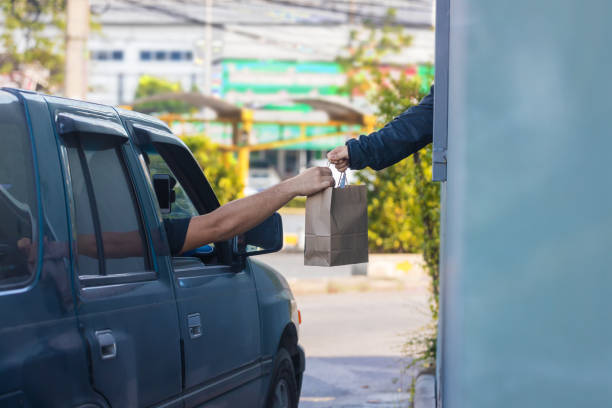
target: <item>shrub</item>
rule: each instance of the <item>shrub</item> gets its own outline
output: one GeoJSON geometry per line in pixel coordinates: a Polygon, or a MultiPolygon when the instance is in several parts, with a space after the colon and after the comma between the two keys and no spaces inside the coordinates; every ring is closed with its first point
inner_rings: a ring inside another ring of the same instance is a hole
{"type": "Polygon", "coordinates": [[[224,153],[219,150],[217,145],[205,136],[185,136],[181,138],[189,148],[200,165],[213,188],[221,205],[241,197],[244,186],[240,180],[237,170],[237,164],[235,159],[229,154],[224,158],[224,153]],[[224,164],[224,160],[229,161],[224,164]]]}
{"type": "MultiPolygon", "coordinates": [[[[428,147],[384,170],[378,172],[368,169],[361,171],[358,176],[369,188],[368,205],[370,250],[382,252],[422,252],[432,284],[431,289],[430,310],[434,322],[407,340],[407,346],[412,351],[413,365],[422,362],[432,365],[435,361],[436,352],[439,282],[439,244],[440,198],[439,184],[432,182],[432,146],[428,147]]],[[[396,76],[388,70],[381,70],[384,59],[390,55],[399,53],[402,48],[410,45],[411,37],[404,34],[402,28],[394,23],[394,12],[390,10],[384,27],[368,26],[358,32],[353,33],[345,54],[339,61],[350,74],[346,86],[349,93],[358,90],[366,94],[369,100],[377,109],[378,125],[382,126],[406,109],[418,103],[425,95],[433,78],[407,78],[401,69],[396,76]]],[[[427,69],[430,75],[433,70],[427,69]]]]}

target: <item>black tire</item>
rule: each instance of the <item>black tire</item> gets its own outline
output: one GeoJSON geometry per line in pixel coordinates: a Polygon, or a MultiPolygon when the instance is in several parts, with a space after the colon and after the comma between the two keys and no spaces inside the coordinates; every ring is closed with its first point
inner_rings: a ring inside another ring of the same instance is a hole
{"type": "Polygon", "coordinates": [[[280,348],[276,355],[272,372],[270,384],[266,401],[266,408],[298,408],[298,393],[295,372],[292,360],[288,352],[284,348],[280,348]]]}

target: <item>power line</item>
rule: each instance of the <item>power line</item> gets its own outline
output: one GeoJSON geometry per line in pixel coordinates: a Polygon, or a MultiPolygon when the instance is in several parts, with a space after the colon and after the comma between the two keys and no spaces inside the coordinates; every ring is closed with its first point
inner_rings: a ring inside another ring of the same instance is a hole
{"type": "MultiPolygon", "coordinates": [[[[242,29],[231,27],[226,23],[212,22],[211,27],[221,31],[231,33],[248,39],[262,42],[288,49],[294,52],[307,53],[315,52],[310,46],[294,42],[290,42],[242,29]]],[[[261,0],[257,6],[265,7],[265,3],[276,4],[286,7],[306,9],[357,17],[364,20],[369,20],[376,25],[372,19],[378,19],[379,24],[385,22],[386,16],[374,16],[364,13],[341,10],[334,6],[332,8],[307,5],[302,2],[297,3],[287,0],[261,0]]],[[[207,21],[189,14],[163,6],[158,2],[151,2],[140,0],[119,0],[125,4],[162,14],[186,22],[199,25],[205,25],[207,21]]],[[[250,21],[245,22],[233,21],[232,26],[238,25],[255,27],[263,25],[268,26],[272,25],[281,26],[338,26],[339,21],[329,20],[331,21],[303,22],[262,22],[262,23],[250,21]]],[[[400,21],[395,20],[396,24],[406,27],[431,29],[430,23],[419,23],[400,21]]],[[[179,0],[183,4],[200,5],[200,2],[187,0],[179,0]]],[[[319,49],[318,54],[326,54],[319,49]]],[[[347,0],[335,0],[343,3],[347,0]]],[[[333,58],[336,54],[328,53],[333,58]]],[[[368,4],[376,5],[370,0],[368,4]]],[[[252,7],[253,2],[247,2],[252,7]]],[[[220,6],[219,1],[216,6],[220,6]]]]}
{"type": "MultiPolygon", "coordinates": [[[[211,26],[216,29],[226,32],[232,33],[249,39],[267,42],[282,47],[289,48],[293,51],[301,52],[301,50],[296,49],[295,42],[293,44],[278,40],[258,34],[243,30],[228,27],[225,23],[220,23],[212,22],[211,26]]],[[[148,10],[157,12],[169,16],[200,25],[204,25],[207,23],[205,19],[198,18],[182,13],[155,5],[147,4],[134,0],[121,0],[125,3],[148,10]]]]}
{"type": "MultiPolygon", "coordinates": [[[[399,6],[396,4],[390,5],[380,2],[372,1],[350,0],[331,0],[327,1],[288,1],[298,7],[302,5],[306,5],[310,7],[315,7],[325,11],[337,11],[328,7],[324,7],[321,5],[328,4],[345,5],[352,6],[383,7],[386,9],[392,9],[406,11],[431,12],[431,3],[424,1],[408,0],[406,6],[399,6]]],[[[340,12],[344,12],[342,10],[336,9],[340,12]]]]}
{"type": "MultiPolygon", "coordinates": [[[[261,0],[265,2],[289,7],[304,8],[304,9],[324,11],[342,14],[346,15],[348,17],[358,17],[364,22],[368,21],[374,24],[379,24],[388,23],[386,15],[378,16],[347,10],[342,10],[335,6],[327,7],[316,6],[311,4],[307,4],[302,2],[294,2],[287,0],[261,0]]],[[[431,28],[431,23],[416,23],[398,19],[393,22],[394,24],[409,28],[431,28]]]]}
{"type": "MultiPolygon", "coordinates": [[[[329,13],[348,18],[358,18],[362,23],[367,22],[377,25],[389,23],[386,13],[387,9],[425,13],[431,12],[431,8],[418,8],[418,4],[427,5],[419,0],[410,0],[409,6],[398,6],[384,7],[387,5],[372,0],[356,1],[354,6],[380,7],[386,11],[379,15],[350,10],[337,5],[350,5],[350,0],[331,0],[324,6],[310,2],[290,0],[260,0],[258,3],[269,3],[289,8],[300,9],[329,13]]],[[[182,13],[172,8],[163,6],[158,2],[152,2],[140,0],[121,0],[131,5],[158,12],[196,24],[206,24],[205,20],[182,13]]],[[[336,19],[327,19],[323,16],[313,16],[317,21],[307,21],[307,19],[297,22],[278,21],[273,23],[252,21],[231,21],[232,25],[267,26],[272,24],[281,26],[286,25],[319,26],[332,26],[341,23],[336,19]]],[[[393,24],[409,28],[431,28],[430,22],[417,22],[396,18],[393,24]]],[[[177,4],[201,5],[201,2],[188,0],[173,0],[177,4]]],[[[213,27],[222,30],[229,23],[215,23],[213,27]]],[[[217,2],[215,8],[232,9],[221,2],[217,2]]],[[[252,2],[247,2],[248,6],[259,5],[252,2]]],[[[246,33],[246,38],[252,38],[252,34],[246,33]]],[[[240,34],[240,29],[234,31],[240,34]]],[[[265,4],[261,8],[266,9],[265,4]]]]}

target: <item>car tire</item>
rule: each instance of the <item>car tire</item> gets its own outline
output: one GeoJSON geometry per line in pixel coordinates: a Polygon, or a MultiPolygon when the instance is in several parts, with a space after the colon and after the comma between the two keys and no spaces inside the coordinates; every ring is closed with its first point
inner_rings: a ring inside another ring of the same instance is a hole
{"type": "Polygon", "coordinates": [[[295,372],[292,360],[288,352],[284,348],[280,348],[276,355],[266,402],[266,408],[297,408],[298,404],[298,393],[295,372]]]}

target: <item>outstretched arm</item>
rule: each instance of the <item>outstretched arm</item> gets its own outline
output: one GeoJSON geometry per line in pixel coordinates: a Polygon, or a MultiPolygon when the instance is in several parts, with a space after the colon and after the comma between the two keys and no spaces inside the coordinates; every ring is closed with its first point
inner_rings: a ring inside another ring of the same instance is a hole
{"type": "MultiPolygon", "coordinates": [[[[326,188],[334,186],[334,180],[330,169],[325,167],[315,167],[307,170],[301,174],[278,184],[258,194],[231,202],[207,214],[193,217],[188,222],[187,230],[182,248],[178,253],[182,253],[202,246],[209,243],[223,241],[249,230],[258,225],[293,198],[300,195],[312,195],[326,188]]],[[[143,255],[142,241],[139,230],[126,232],[106,232],[102,233],[104,256],[110,258],[122,258],[143,255]]],[[[95,234],[80,234],[78,238],[78,253],[94,258],[98,257],[96,238],[95,234]]],[[[23,238],[17,243],[18,247],[27,253],[32,254],[35,249],[30,239],[23,238]]]]}
{"type": "Polygon", "coordinates": [[[260,193],[228,203],[207,214],[194,217],[189,222],[185,239],[181,252],[188,251],[209,243],[223,241],[249,230],[258,225],[293,198],[302,195],[312,195],[326,188],[334,186],[334,180],[330,169],[325,167],[314,167],[297,176],[280,183],[260,193]]]}
{"type": "Polygon", "coordinates": [[[328,155],[328,159],[342,172],[349,167],[353,169],[361,169],[368,166],[375,170],[381,170],[396,163],[424,147],[432,141],[433,129],[433,113],[434,87],[432,86],[430,92],[419,104],[408,109],[386,125],[381,129],[368,135],[363,135],[356,139],[348,140],[346,144],[331,151],[328,155]]]}

